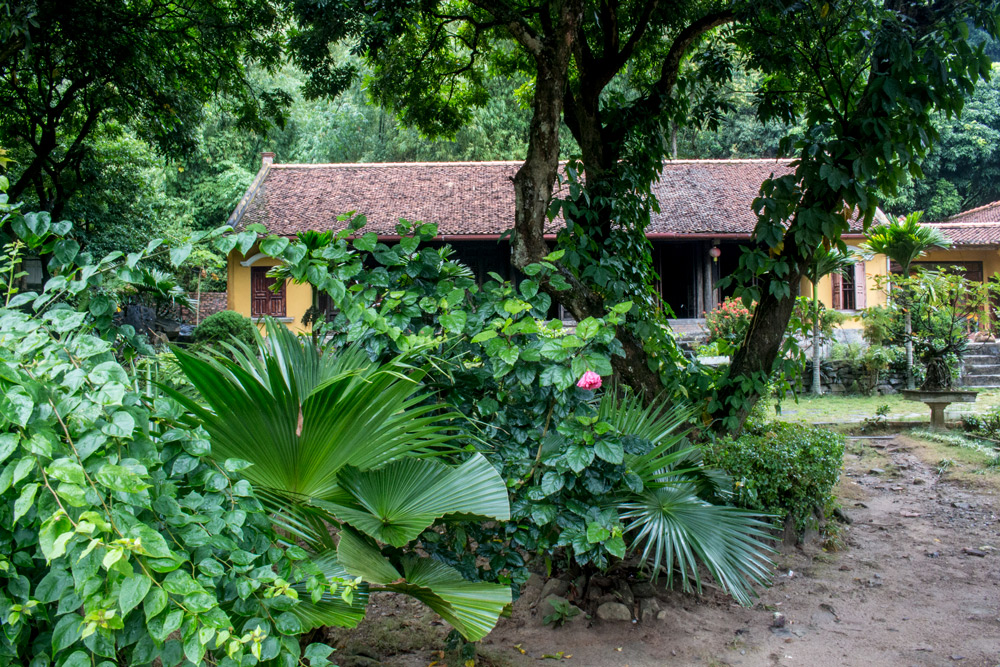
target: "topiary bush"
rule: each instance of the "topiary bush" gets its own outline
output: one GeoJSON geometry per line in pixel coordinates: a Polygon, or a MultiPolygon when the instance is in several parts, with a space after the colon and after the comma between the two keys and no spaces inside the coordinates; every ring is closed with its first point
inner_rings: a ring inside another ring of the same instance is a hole
{"type": "Polygon", "coordinates": [[[250,319],[234,311],[221,311],[208,316],[195,330],[193,336],[195,343],[203,345],[211,345],[215,343],[230,341],[234,339],[250,346],[255,345],[255,338],[256,328],[250,319]]]}
{"type": "Polygon", "coordinates": [[[844,436],[823,429],[778,422],[769,422],[750,429],[738,438],[725,437],[703,445],[705,462],[727,471],[734,480],[734,503],[745,508],[771,513],[782,519],[792,519],[800,532],[811,525],[816,510],[824,508],[832,499],[832,489],[839,479],[844,449],[844,436]]]}

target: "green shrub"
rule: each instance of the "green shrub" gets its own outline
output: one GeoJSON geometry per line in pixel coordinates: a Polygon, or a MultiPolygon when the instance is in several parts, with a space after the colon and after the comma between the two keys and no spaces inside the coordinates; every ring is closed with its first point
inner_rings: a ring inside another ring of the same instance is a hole
{"type": "Polygon", "coordinates": [[[704,445],[705,462],[727,471],[734,479],[734,502],[741,507],[763,511],[794,520],[799,531],[808,527],[816,509],[825,507],[832,498],[831,492],[839,477],[844,449],[844,437],[826,430],[794,424],[771,422],[752,429],[735,439],[726,437],[704,445]]]}
{"type": "Polygon", "coordinates": [[[194,331],[194,341],[199,344],[210,345],[214,343],[230,341],[234,339],[252,347],[255,343],[255,334],[256,328],[250,319],[234,311],[221,311],[207,317],[194,331]]]}
{"type": "Polygon", "coordinates": [[[980,415],[976,414],[969,414],[962,417],[962,426],[965,431],[975,433],[994,440],[1000,440],[1000,407],[993,407],[984,414],[980,415]]]}

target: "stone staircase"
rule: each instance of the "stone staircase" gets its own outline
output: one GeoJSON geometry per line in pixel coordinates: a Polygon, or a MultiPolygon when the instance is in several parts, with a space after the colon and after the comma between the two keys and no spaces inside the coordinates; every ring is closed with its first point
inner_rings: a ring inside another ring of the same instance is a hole
{"type": "Polygon", "coordinates": [[[963,368],[961,382],[965,387],[1000,387],[1000,344],[994,342],[990,343],[970,343],[963,358],[963,368]]]}
{"type": "Polygon", "coordinates": [[[672,330],[678,335],[677,340],[678,346],[685,351],[692,352],[706,341],[708,336],[705,330],[705,318],[690,318],[688,319],[673,319],[668,321],[672,330]]]}

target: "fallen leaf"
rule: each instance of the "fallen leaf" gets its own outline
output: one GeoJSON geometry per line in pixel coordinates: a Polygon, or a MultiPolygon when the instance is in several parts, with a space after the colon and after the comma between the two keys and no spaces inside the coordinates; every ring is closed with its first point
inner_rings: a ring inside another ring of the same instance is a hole
{"type": "Polygon", "coordinates": [[[899,512],[902,517],[911,518],[920,517],[922,514],[914,512],[911,511],[903,510],[899,512]]]}

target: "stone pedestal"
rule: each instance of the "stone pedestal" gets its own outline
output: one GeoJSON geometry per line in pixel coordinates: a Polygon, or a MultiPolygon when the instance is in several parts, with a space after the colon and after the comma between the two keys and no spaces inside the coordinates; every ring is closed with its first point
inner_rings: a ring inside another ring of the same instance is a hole
{"type": "Polygon", "coordinates": [[[945,408],[952,403],[959,402],[975,402],[978,392],[966,390],[946,390],[936,391],[916,389],[917,390],[903,390],[902,393],[907,400],[920,401],[929,406],[931,410],[931,429],[945,429],[945,408]]]}

